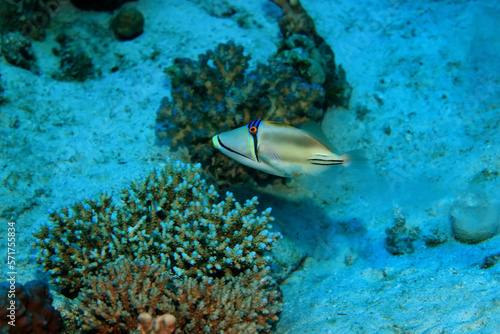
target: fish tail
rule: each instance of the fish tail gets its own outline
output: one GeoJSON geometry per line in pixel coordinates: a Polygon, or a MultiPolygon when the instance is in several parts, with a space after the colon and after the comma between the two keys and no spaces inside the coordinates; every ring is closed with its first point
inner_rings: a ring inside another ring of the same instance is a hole
{"type": "Polygon", "coordinates": [[[341,155],[342,160],[344,161],[342,165],[345,167],[350,167],[363,168],[368,166],[368,160],[366,156],[366,151],[362,149],[357,149],[359,150],[355,150],[347,152],[341,155]]]}

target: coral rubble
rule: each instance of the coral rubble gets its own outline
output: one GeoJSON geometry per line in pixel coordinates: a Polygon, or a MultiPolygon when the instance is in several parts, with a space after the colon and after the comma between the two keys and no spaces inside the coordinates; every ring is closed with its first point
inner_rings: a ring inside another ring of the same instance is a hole
{"type": "Polygon", "coordinates": [[[166,71],[171,76],[172,92],[172,99],[164,98],[157,114],[157,124],[156,133],[159,141],[169,143],[175,148],[188,146],[191,160],[201,162],[218,181],[222,186],[225,182],[233,184],[246,181],[252,178],[268,178],[267,174],[259,173],[248,169],[222,155],[214,155],[210,141],[212,135],[248,123],[254,119],[266,119],[292,125],[299,125],[310,120],[321,120],[323,113],[321,107],[324,103],[324,91],[321,85],[309,82],[304,78],[291,66],[278,59],[273,59],[267,65],[259,64],[255,69],[248,71],[249,56],[245,56],[242,47],[229,42],[224,44],[219,44],[214,51],[209,51],[199,56],[198,62],[187,58],[175,59],[174,65],[166,71]]]}
{"type": "Polygon", "coordinates": [[[269,209],[256,215],[257,198],[247,200],[243,205],[236,202],[231,193],[227,193],[224,200],[220,202],[218,193],[200,177],[201,166],[186,165],[168,160],[164,169],[156,170],[121,192],[122,204],[115,204],[108,194],[102,194],[99,199],[88,199],[56,212],[50,212],[51,224],[43,226],[35,235],[40,252],[39,260],[52,275],[55,284],[60,286],[64,294],[78,298],[85,317],[78,317],[87,329],[105,328],[109,332],[135,329],[139,313],[147,312],[154,316],[170,313],[178,319],[178,326],[192,332],[213,326],[217,331],[238,332],[230,328],[252,328],[254,333],[267,331],[276,320],[281,307],[279,301],[281,297],[269,272],[267,252],[281,235],[269,231],[271,218],[269,209]]]}
{"type": "Polygon", "coordinates": [[[37,280],[26,282],[24,286],[16,282],[0,282],[0,333],[7,333],[28,334],[33,333],[42,334],[61,333],[63,326],[63,322],[60,314],[52,305],[52,297],[49,292],[49,287],[47,283],[37,280]]]}
{"type": "Polygon", "coordinates": [[[414,252],[415,248],[414,244],[419,238],[421,233],[419,227],[414,227],[409,230],[406,224],[406,219],[403,215],[399,215],[394,218],[393,225],[389,228],[386,229],[386,233],[385,246],[386,250],[393,255],[399,255],[410,254],[414,252]]]}

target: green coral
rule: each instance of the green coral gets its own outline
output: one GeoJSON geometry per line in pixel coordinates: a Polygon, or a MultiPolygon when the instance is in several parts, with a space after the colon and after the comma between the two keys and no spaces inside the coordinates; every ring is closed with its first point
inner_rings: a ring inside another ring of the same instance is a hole
{"type": "Polygon", "coordinates": [[[250,57],[245,55],[242,46],[238,46],[231,42],[218,45],[214,51],[209,51],[199,56],[198,62],[185,58],[175,59],[173,66],[167,70],[172,83],[172,99],[164,98],[157,114],[157,123],[156,134],[159,141],[171,144],[173,148],[188,147],[191,161],[200,161],[217,180],[220,185],[246,182],[253,179],[268,178],[267,174],[257,172],[244,167],[220,153],[214,156],[211,141],[211,136],[246,124],[255,119],[271,120],[291,125],[299,125],[312,119],[317,121],[322,118],[325,95],[321,85],[309,82],[293,67],[278,59],[271,59],[268,65],[258,64],[255,69],[248,71],[250,57]]]}

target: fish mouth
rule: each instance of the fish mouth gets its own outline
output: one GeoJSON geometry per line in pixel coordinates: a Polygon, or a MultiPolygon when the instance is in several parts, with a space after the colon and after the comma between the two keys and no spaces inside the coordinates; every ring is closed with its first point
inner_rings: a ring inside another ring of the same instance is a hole
{"type": "Polygon", "coordinates": [[[232,149],[224,144],[223,143],[221,140],[219,135],[217,135],[212,139],[214,147],[219,148],[215,145],[217,144],[221,147],[230,152],[234,153],[251,160],[253,161],[255,160],[239,152],[232,149]],[[217,142],[214,141],[217,140],[217,142]]]}

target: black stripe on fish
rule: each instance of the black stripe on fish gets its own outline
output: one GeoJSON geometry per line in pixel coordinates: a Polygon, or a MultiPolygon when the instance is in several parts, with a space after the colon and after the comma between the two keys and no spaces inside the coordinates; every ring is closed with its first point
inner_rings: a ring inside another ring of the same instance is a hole
{"type": "Polygon", "coordinates": [[[335,160],[317,159],[313,158],[311,159],[307,159],[314,165],[336,165],[343,164],[344,162],[344,160],[335,160]]]}
{"type": "Polygon", "coordinates": [[[253,159],[247,156],[232,149],[223,144],[222,141],[221,141],[219,136],[217,136],[218,143],[224,148],[229,151],[242,156],[253,161],[254,161],[253,159]]]}

